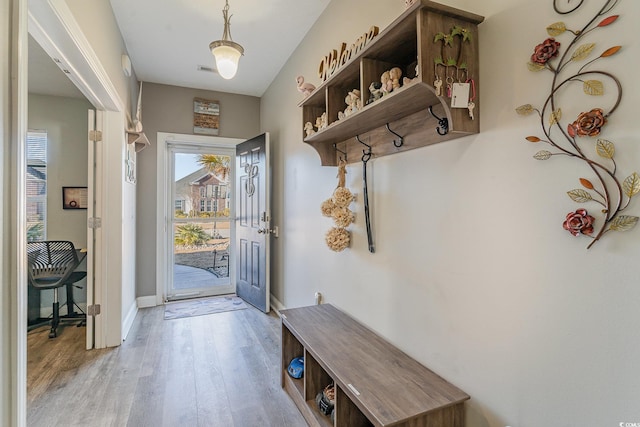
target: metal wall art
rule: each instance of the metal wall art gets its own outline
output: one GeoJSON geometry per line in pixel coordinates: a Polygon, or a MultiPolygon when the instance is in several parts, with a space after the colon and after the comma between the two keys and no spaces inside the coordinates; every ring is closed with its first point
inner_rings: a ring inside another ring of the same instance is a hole
{"type": "MultiPolygon", "coordinates": [[[[540,150],[533,157],[538,160],[548,160],[554,157],[563,156],[585,162],[592,175],[589,179],[582,177],[578,179],[582,187],[568,191],[568,196],[575,202],[601,205],[598,209],[598,218],[594,217],[584,208],[569,212],[563,222],[563,228],[575,236],[586,236],[592,239],[587,250],[610,231],[628,231],[638,223],[638,217],[623,214],[629,205],[632,197],[640,193],[640,176],[635,172],[622,180],[617,175],[617,166],[614,159],[615,149],[614,143],[601,137],[609,119],[619,106],[622,95],[622,86],[618,78],[609,72],[591,69],[594,63],[618,53],[622,46],[611,46],[595,58],[596,43],[581,41],[585,36],[614,24],[620,16],[609,14],[620,0],[607,0],[594,17],[582,29],[572,29],[564,22],[556,22],[546,28],[549,37],[535,47],[527,68],[534,72],[550,72],[552,76],[550,93],[541,109],[528,103],[515,109],[519,115],[537,114],[540,118],[542,134],[538,136],[529,136],[525,139],[532,143],[543,143],[549,145],[549,150],[540,150]],[[571,85],[581,85],[585,96],[579,100],[582,113],[562,123],[563,116],[559,95],[567,93],[566,88],[571,85]],[[602,96],[606,88],[616,90],[615,101],[612,106],[591,106],[593,97],[602,96]],[[563,36],[568,39],[559,41],[554,38],[563,36]]],[[[554,10],[561,15],[567,15],[579,9],[585,0],[553,1],[554,10]]]]}

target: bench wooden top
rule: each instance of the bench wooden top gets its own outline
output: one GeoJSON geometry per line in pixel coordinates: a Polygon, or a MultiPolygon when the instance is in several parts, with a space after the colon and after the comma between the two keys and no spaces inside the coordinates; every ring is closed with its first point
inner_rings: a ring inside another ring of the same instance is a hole
{"type": "Polygon", "coordinates": [[[283,323],[367,417],[379,425],[391,425],[468,400],[469,396],[343,312],[329,304],[312,306],[285,310],[281,311],[283,323]]]}

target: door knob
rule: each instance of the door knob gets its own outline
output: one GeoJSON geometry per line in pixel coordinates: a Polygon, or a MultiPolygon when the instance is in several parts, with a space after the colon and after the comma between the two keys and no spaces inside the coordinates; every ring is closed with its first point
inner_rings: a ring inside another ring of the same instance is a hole
{"type": "Polygon", "coordinates": [[[258,233],[267,235],[269,234],[273,234],[274,237],[279,237],[279,231],[277,226],[276,225],[273,229],[261,228],[258,229],[258,233]]]}

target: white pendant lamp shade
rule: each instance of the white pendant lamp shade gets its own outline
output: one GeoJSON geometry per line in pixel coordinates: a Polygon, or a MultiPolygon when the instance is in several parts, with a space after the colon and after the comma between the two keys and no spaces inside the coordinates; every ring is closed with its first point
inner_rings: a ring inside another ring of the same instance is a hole
{"type": "Polygon", "coordinates": [[[232,79],[236,74],[238,67],[239,60],[243,53],[243,48],[239,45],[237,43],[225,41],[215,41],[210,44],[211,51],[215,58],[217,71],[223,79],[232,79]]]}
{"type": "Polygon", "coordinates": [[[243,47],[239,44],[232,41],[230,30],[230,18],[228,14],[229,9],[228,0],[223,10],[224,28],[222,40],[214,41],[210,43],[209,47],[213,55],[214,55],[218,72],[224,79],[232,79],[236,74],[240,57],[243,55],[244,51],[243,47]]]}

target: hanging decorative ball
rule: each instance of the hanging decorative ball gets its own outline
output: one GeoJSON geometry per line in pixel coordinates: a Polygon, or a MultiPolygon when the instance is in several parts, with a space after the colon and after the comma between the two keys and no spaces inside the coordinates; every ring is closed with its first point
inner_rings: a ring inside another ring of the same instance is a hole
{"type": "Polygon", "coordinates": [[[327,232],[325,239],[328,247],[335,252],[339,252],[345,249],[349,246],[350,242],[350,232],[344,228],[334,227],[327,232]]]}
{"type": "Polygon", "coordinates": [[[337,187],[333,194],[333,200],[336,206],[341,207],[348,207],[351,202],[353,201],[354,197],[350,190],[345,187],[337,187]]]}
{"type": "Polygon", "coordinates": [[[321,205],[321,211],[323,216],[328,217],[332,217],[333,213],[333,212],[337,207],[333,199],[332,198],[325,200],[321,205]]]}
{"type": "Polygon", "coordinates": [[[354,214],[350,209],[341,207],[337,207],[333,210],[332,217],[336,226],[341,227],[347,227],[354,222],[355,218],[354,214]]]}

